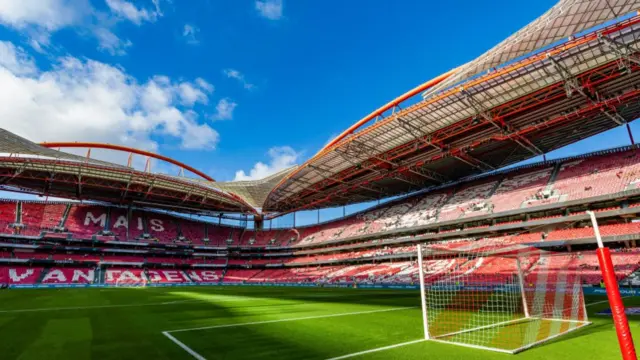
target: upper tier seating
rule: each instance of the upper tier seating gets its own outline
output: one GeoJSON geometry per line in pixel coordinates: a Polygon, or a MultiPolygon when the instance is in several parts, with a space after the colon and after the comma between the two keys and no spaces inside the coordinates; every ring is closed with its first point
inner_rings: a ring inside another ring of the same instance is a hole
{"type": "Polygon", "coordinates": [[[487,199],[497,184],[497,180],[478,185],[472,184],[457,191],[441,209],[437,220],[442,221],[453,220],[465,217],[484,215],[491,212],[487,199]]]}
{"type": "Polygon", "coordinates": [[[14,233],[13,228],[9,226],[16,222],[17,210],[17,202],[7,201],[9,202],[0,202],[0,233],[5,233],[10,234],[14,233]]]}
{"type": "Polygon", "coordinates": [[[110,225],[110,230],[119,240],[132,239],[138,239],[143,237],[141,236],[145,233],[146,221],[144,215],[145,213],[138,211],[132,211],[129,219],[126,209],[116,208],[112,208],[109,225],[110,225]]]}
{"type": "Polygon", "coordinates": [[[96,205],[84,205],[78,204],[71,206],[65,225],[68,230],[73,233],[75,237],[82,238],[91,238],[91,236],[98,234],[105,229],[107,220],[107,212],[105,207],[96,205]]]}
{"type": "Polygon", "coordinates": [[[548,167],[541,169],[537,169],[521,172],[517,174],[511,175],[504,179],[489,200],[493,207],[493,213],[512,210],[525,207],[537,205],[536,198],[536,194],[540,193],[546,186],[552,173],[553,168],[548,167]]]}
{"type": "Polygon", "coordinates": [[[569,161],[563,164],[553,187],[560,197],[560,201],[567,201],[591,197],[623,191],[629,188],[637,188],[640,183],[640,158],[638,150],[597,156],[569,161]]]}
{"type": "Polygon", "coordinates": [[[447,193],[435,193],[426,195],[419,199],[415,205],[403,215],[399,217],[396,228],[403,228],[426,225],[434,223],[437,219],[437,211],[442,206],[449,196],[447,193]]]}
{"type": "MultiPolygon", "coordinates": [[[[194,221],[183,219],[179,220],[180,225],[181,235],[194,244],[202,244],[202,242],[205,237],[205,228],[206,224],[201,222],[194,221]]],[[[209,238],[211,239],[211,233],[209,238]]]]}
{"type": "Polygon", "coordinates": [[[162,243],[170,243],[178,238],[178,228],[176,224],[177,218],[162,214],[150,212],[146,214],[148,230],[151,237],[162,243]]]}

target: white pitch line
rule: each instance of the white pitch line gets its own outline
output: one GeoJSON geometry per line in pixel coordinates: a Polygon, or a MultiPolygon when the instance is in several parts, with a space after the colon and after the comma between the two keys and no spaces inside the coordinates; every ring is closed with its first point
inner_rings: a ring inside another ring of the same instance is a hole
{"type": "Polygon", "coordinates": [[[164,331],[169,333],[204,330],[222,328],[235,327],[257,325],[274,323],[306,320],[326,318],[346,316],[367,314],[396,311],[417,308],[415,307],[400,307],[398,308],[394,308],[377,310],[343,313],[332,314],[312,316],[305,317],[271,320],[251,322],[228,324],[182,329],[172,330],[164,331]]]}
{"type": "MultiPolygon", "coordinates": [[[[610,301],[608,300],[602,300],[604,301],[599,301],[591,303],[586,304],[585,306],[587,307],[595,305],[604,303],[608,303],[610,301]]],[[[625,296],[623,297],[620,298],[623,299],[632,297],[634,296],[625,296]]]]}
{"type": "Polygon", "coordinates": [[[183,343],[165,331],[161,333],[164,335],[191,355],[196,359],[199,360],[206,360],[206,358],[205,358],[183,343]]]}
{"type": "Polygon", "coordinates": [[[415,340],[407,342],[396,344],[378,348],[367,350],[349,354],[336,357],[328,359],[326,360],[340,360],[367,354],[391,349],[422,342],[427,341],[426,339],[418,339],[420,340],[415,340]]]}

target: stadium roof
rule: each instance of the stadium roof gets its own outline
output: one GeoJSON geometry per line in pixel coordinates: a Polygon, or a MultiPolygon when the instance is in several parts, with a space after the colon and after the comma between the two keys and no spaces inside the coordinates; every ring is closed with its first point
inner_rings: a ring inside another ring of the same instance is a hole
{"type": "Polygon", "coordinates": [[[334,206],[382,198],[436,185],[492,170],[536,156],[628,122],[640,117],[640,109],[638,39],[640,35],[640,15],[628,14],[638,8],[640,1],[590,1],[566,0],[559,3],[541,17],[477,59],[416,88],[372,113],[346,131],[303,165],[286,176],[274,189],[262,209],[280,214],[296,210],[334,206]],[[424,97],[420,100],[403,108],[399,105],[420,92],[424,97]]]}
{"type": "Polygon", "coordinates": [[[130,167],[71,154],[51,149],[29,141],[0,128],[0,189],[76,199],[102,200],[114,203],[159,207],[174,210],[208,212],[214,211],[256,213],[254,207],[236,194],[220,189],[211,181],[200,181],[190,178],[157,174],[136,170],[130,167]]]}
{"type": "Polygon", "coordinates": [[[220,189],[237,195],[256,208],[261,208],[272,189],[286,176],[297,168],[296,165],[262,179],[250,181],[216,182],[215,186],[220,189]]]}

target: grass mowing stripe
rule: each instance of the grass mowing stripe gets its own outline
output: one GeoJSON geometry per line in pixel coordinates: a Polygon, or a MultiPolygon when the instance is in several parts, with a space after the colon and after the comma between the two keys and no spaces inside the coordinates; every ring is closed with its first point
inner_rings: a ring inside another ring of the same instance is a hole
{"type": "MultiPolygon", "coordinates": [[[[207,302],[210,300],[202,299],[193,299],[191,300],[181,300],[164,302],[154,303],[132,304],[99,305],[93,306],[62,307],[50,308],[15,309],[11,310],[0,310],[0,313],[17,313],[30,312],[53,311],[76,310],[89,310],[93,309],[116,308],[136,307],[157,306],[164,306],[184,303],[207,302]]],[[[248,301],[252,299],[218,299],[215,301],[224,302],[248,301]]]]}
{"type": "Polygon", "coordinates": [[[183,329],[169,330],[164,332],[170,333],[203,330],[223,328],[256,325],[274,323],[296,321],[337,317],[355,315],[397,311],[418,308],[414,306],[409,307],[404,307],[385,309],[364,311],[356,312],[342,313],[322,315],[303,317],[272,320],[261,321],[240,323],[209,326],[183,329]]]}
{"type": "Polygon", "coordinates": [[[340,360],[367,354],[382,351],[396,348],[408,345],[419,343],[428,340],[424,339],[420,339],[407,342],[391,345],[383,347],[367,350],[354,353],[340,356],[328,359],[326,360],[340,360]]]}
{"type": "Polygon", "coordinates": [[[161,333],[168,338],[187,352],[191,355],[198,360],[206,360],[206,358],[205,358],[183,343],[167,332],[165,331],[161,333]]]}

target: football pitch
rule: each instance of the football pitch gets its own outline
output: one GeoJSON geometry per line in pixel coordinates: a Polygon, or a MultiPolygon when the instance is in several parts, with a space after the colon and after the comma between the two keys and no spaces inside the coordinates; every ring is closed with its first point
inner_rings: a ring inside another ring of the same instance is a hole
{"type": "MultiPolygon", "coordinates": [[[[593,315],[598,311],[608,307],[603,297],[587,297],[588,313],[593,324],[517,355],[503,354],[420,340],[423,333],[419,296],[417,291],[259,287],[208,287],[7,290],[0,292],[0,359],[325,359],[507,359],[616,359],[620,358],[615,331],[610,317],[593,315]]],[[[638,346],[640,337],[639,322],[632,317],[630,325],[638,346]]],[[[626,305],[640,306],[640,298],[626,298],[626,305]]]]}

